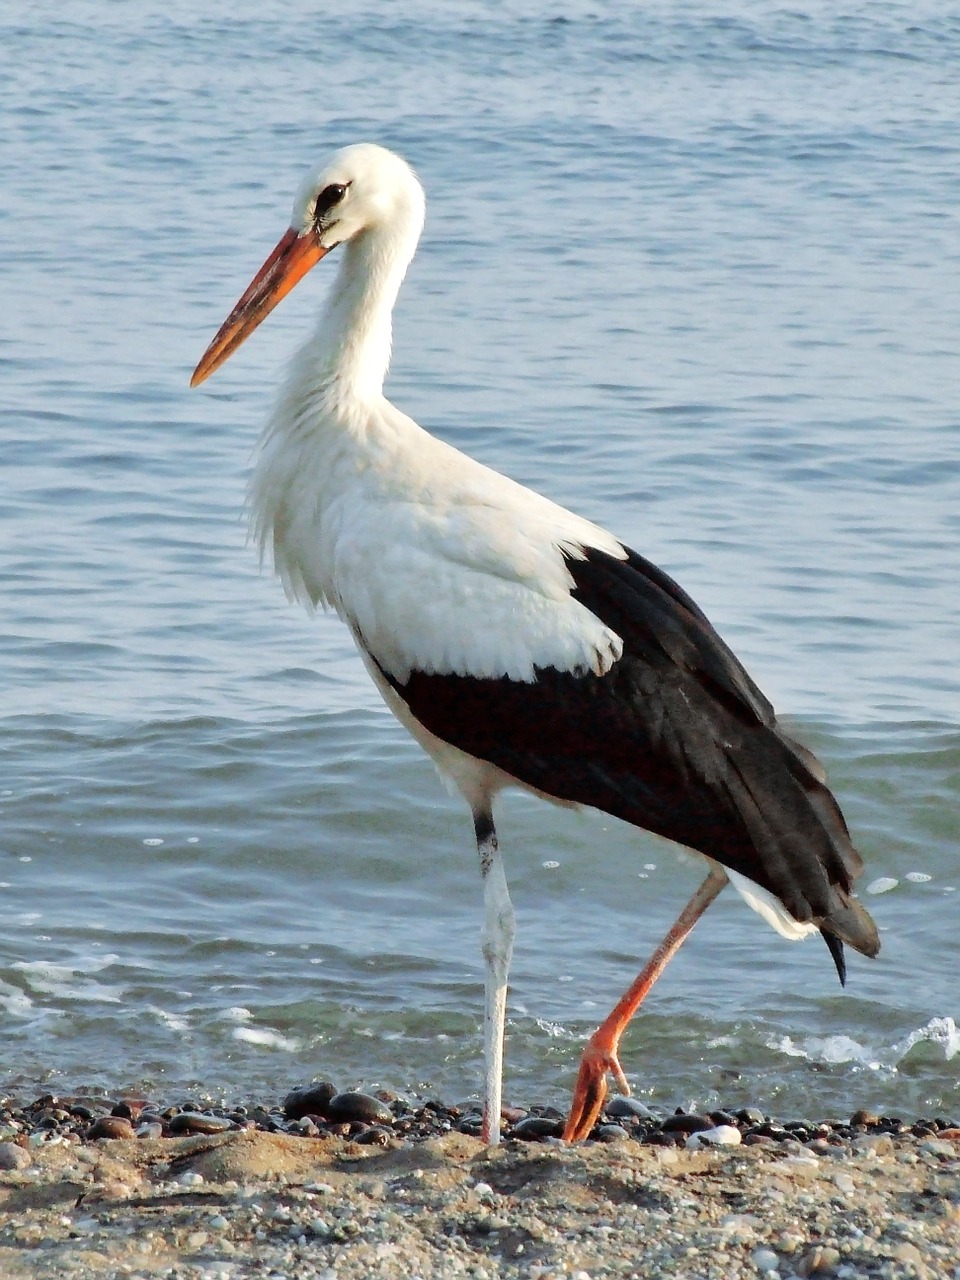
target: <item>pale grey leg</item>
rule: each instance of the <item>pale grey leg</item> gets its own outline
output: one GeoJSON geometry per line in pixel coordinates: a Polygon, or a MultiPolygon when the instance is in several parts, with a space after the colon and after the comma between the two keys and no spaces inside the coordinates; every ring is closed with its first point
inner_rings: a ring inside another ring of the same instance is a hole
{"type": "Polygon", "coordinates": [[[474,814],[474,818],[484,893],[484,921],[482,948],[486,968],[485,983],[484,1045],[485,1079],[482,1137],[490,1146],[500,1141],[500,1120],[502,1097],[503,1046],[508,975],[515,932],[515,919],[491,812],[486,809],[474,814]]]}

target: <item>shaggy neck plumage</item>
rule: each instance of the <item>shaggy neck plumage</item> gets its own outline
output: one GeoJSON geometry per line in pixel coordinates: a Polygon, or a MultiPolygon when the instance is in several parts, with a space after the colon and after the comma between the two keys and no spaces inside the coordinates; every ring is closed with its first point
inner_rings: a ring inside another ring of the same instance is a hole
{"type": "Polygon", "coordinates": [[[392,310],[419,236],[402,228],[397,230],[381,227],[370,228],[343,246],[339,273],[314,334],[300,353],[294,374],[298,385],[319,395],[329,412],[347,411],[351,405],[364,405],[380,398],[391,352],[392,310]]]}

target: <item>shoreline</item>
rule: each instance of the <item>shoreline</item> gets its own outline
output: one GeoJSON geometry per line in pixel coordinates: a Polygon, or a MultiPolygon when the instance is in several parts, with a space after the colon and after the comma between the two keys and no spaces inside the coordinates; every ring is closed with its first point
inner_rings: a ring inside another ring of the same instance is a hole
{"type": "MultiPolygon", "coordinates": [[[[287,1126],[314,1127],[317,1134],[271,1131],[246,1115],[245,1126],[216,1113],[168,1108],[162,1122],[170,1136],[150,1136],[142,1127],[156,1123],[137,1099],[120,1100],[76,1129],[68,1099],[41,1099],[31,1113],[37,1124],[0,1144],[0,1275],[11,1280],[226,1280],[263,1275],[278,1280],[366,1280],[370,1276],[542,1280],[677,1276],[699,1280],[735,1280],[739,1277],[837,1276],[837,1280],[960,1280],[960,1130],[940,1120],[907,1124],[857,1111],[848,1121],[820,1121],[812,1138],[765,1116],[763,1123],[783,1136],[761,1136],[754,1113],[723,1126],[712,1116],[615,1117],[609,1111],[594,1140],[570,1147],[534,1130],[556,1121],[547,1108],[508,1115],[508,1132],[527,1132],[492,1150],[451,1122],[469,1125],[470,1116],[437,1102],[420,1105],[357,1094],[330,1095],[308,1091],[307,1105],[322,1097],[334,1116],[281,1117],[287,1126]],[[336,1097],[371,1111],[365,1120],[336,1119],[336,1097]],[[738,1132],[719,1145],[705,1135],[725,1127],[738,1132]],[[118,1137],[93,1137],[110,1120],[118,1137]]],[[[71,1106],[89,1112],[90,1098],[71,1106]]]]}

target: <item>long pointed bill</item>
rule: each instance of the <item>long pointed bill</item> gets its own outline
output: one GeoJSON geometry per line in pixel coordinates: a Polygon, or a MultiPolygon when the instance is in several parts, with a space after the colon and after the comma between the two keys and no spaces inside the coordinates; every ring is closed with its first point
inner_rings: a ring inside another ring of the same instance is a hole
{"type": "Polygon", "coordinates": [[[206,380],[245,340],[298,282],[328,251],[321,243],[315,230],[300,235],[295,228],[290,228],[281,239],[254,278],[205,352],[192,376],[190,384],[192,388],[206,380]]]}

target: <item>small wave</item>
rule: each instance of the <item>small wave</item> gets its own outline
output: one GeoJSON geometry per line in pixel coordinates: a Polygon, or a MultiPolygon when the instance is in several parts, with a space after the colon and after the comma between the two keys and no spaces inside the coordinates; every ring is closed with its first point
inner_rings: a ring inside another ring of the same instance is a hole
{"type": "Polygon", "coordinates": [[[257,1046],[276,1049],[291,1053],[299,1051],[300,1043],[297,1039],[284,1036],[280,1033],[269,1029],[260,1029],[243,1026],[233,1029],[233,1038],[239,1041],[257,1046]]]}
{"type": "Polygon", "coordinates": [[[950,1062],[960,1051],[960,1031],[952,1017],[933,1017],[925,1026],[910,1033],[900,1046],[899,1059],[904,1058],[917,1044],[928,1044],[942,1047],[944,1059],[950,1062]]]}
{"type": "Polygon", "coordinates": [[[803,1058],[813,1062],[834,1065],[852,1063],[874,1070],[879,1070],[885,1065],[872,1050],[848,1036],[840,1034],[826,1037],[808,1037],[798,1043],[791,1036],[774,1037],[768,1046],[792,1057],[803,1058]]]}
{"type": "Polygon", "coordinates": [[[11,967],[23,973],[28,984],[35,992],[68,1000],[120,1003],[124,992],[124,987],[106,985],[89,976],[116,962],[120,958],[115,953],[87,960],[86,966],[57,964],[47,961],[18,961],[11,967]]]}
{"type": "Polygon", "coordinates": [[[147,1012],[151,1014],[165,1027],[171,1031],[184,1034],[189,1033],[191,1029],[188,1020],[181,1015],[171,1013],[157,1006],[147,1006],[147,1012]]]}
{"type": "Polygon", "coordinates": [[[824,1037],[808,1037],[798,1042],[789,1036],[777,1036],[768,1041],[768,1047],[790,1056],[825,1065],[848,1065],[872,1071],[895,1075],[906,1057],[918,1046],[933,1046],[941,1050],[943,1060],[950,1061],[960,1052],[960,1032],[953,1018],[948,1016],[937,1016],[892,1045],[878,1047],[865,1045],[846,1035],[841,1034],[824,1037]]]}
{"type": "Polygon", "coordinates": [[[0,1007],[13,1017],[24,1018],[29,1017],[34,1008],[33,1002],[27,994],[18,988],[0,980],[0,1007]]]}

